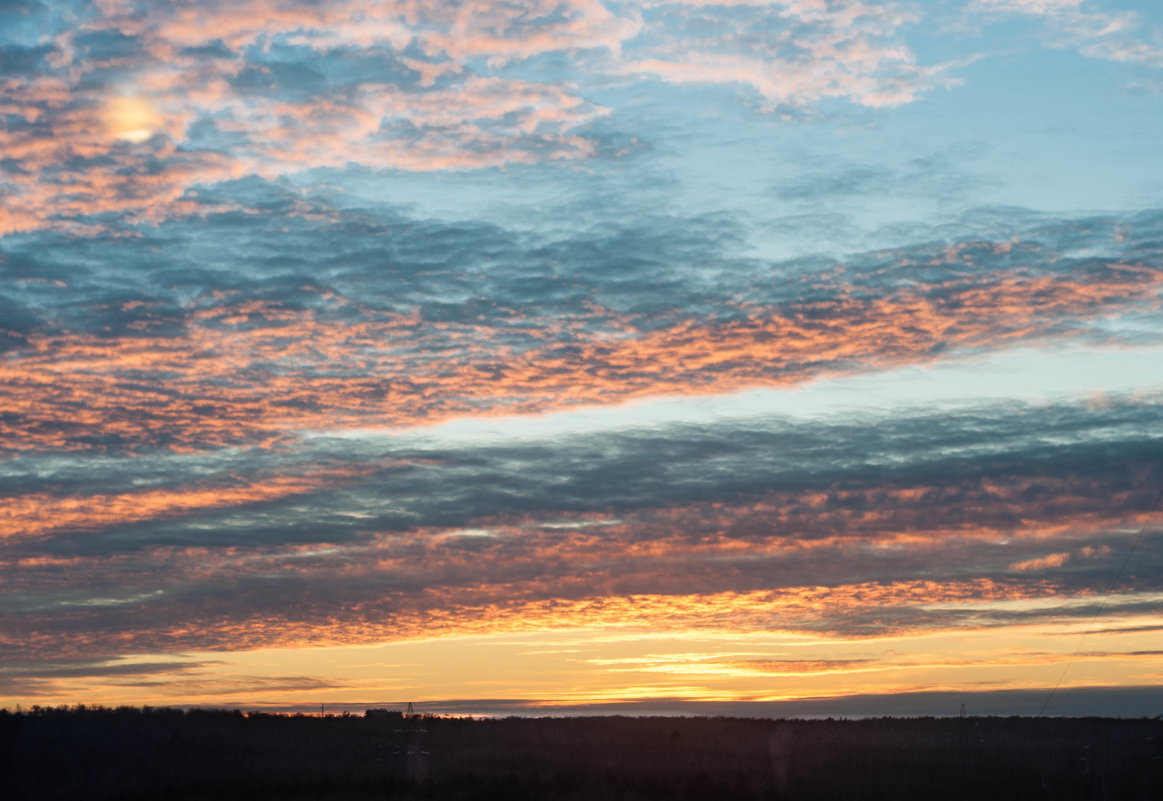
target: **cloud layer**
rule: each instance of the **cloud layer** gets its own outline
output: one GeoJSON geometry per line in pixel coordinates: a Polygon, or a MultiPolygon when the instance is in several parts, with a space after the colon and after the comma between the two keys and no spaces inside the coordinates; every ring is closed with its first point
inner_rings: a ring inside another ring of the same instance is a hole
{"type": "Polygon", "coordinates": [[[755,386],[795,386],[815,377],[871,371],[1071,338],[1123,346],[1151,342],[1160,306],[1159,215],[1069,221],[1014,232],[1003,240],[936,243],[857,255],[845,263],[761,262],[732,254],[731,231],[718,220],[656,219],[648,227],[620,227],[547,240],[492,226],[378,218],[317,203],[311,213],[296,213],[298,199],[259,188],[271,203],[266,214],[224,214],[160,227],[147,238],[34,241],[4,249],[0,270],[11,287],[0,415],[6,450],[201,448],[274,443],[306,430],[415,425],[467,414],[528,413],[656,395],[719,393],[755,386]]]}
{"type": "MultiPolygon", "coordinates": [[[[601,2],[594,0],[79,2],[0,1],[0,699],[59,699],[68,687],[110,687],[137,699],[171,686],[198,698],[288,703],[299,693],[372,687],[311,663],[313,647],[406,645],[430,638],[512,637],[532,653],[565,653],[557,699],[745,697],[866,692],[859,675],[878,674],[883,692],[1001,681],[1034,688],[1069,650],[1050,636],[1097,619],[1114,640],[1087,648],[1088,686],[1148,683],[1160,655],[1141,641],[1159,628],[1158,516],[1163,390],[1158,374],[1114,375],[1120,364],[1146,365],[1163,345],[1163,242],[1152,106],[1142,100],[1160,65],[1156,14],[1085,0],[976,0],[934,5],[856,0],[601,2]],[[649,650],[653,633],[739,640],[683,654],[649,650]],[[278,647],[300,661],[249,671],[246,652],[278,647]],[[995,637],[1006,643],[961,658],[948,640],[995,637]],[[967,388],[908,394],[952,374],[967,388]],[[905,654],[893,639],[940,643],[905,654]],[[1051,90],[1016,96],[1044,73],[1051,90]],[[1083,381],[1103,356],[1117,367],[1083,381]],[[1038,105],[1069,97],[1049,120],[1038,105]],[[1050,386],[1029,392],[1035,366],[1050,386]],[[564,629],[582,645],[547,641],[564,629]],[[624,649],[594,643],[625,634],[624,649]]],[[[537,695],[522,651],[505,670],[527,683],[497,686],[513,700],[537,695]]],[[[468,698],[455,677],[429,695],[468,698]]]]}
{"type": "MultiPolygon", "coordinates": [[[[135,652],[283,645],[305,641],[356,642],[503,626],[625,624],[665,616],[675,625],[797,630],[860,636],[935,626],[987,625],[1093,615],[1135,531],[1148,523],[1158,499],[1159,443],[1140,434],[1160,427],[1158,404],[1122,403],[1100,410],[1079,407],[968,409],[919,417],[829,421],[809,426],[771,417],[736,426],[684,427],[459,447],[395,443],[393,439],[314,440],[310,451],[273,457],[252,451],[218,463],[176,455],[155,457],[155,473],[178,487],[129,488],[143,472],[138,458],[108,459],[101,495],[86,476],[64,468],[30,486],[6,524],[4,617],[8,655],[116,655],[123,647],[135,652]],[[1001,603],[1025,599],[1046,602],[1021,612],[1001,603]],[[281,480],[261,478],[278,461],[284,462],[281,480]]],[[[1144,551],[1127,580],[1145,598],[1161,591],[1154,551],[1144,551]]],[[[1110,603],[1107,614],[1155,606],[1132,595],[1110,603]]]]}

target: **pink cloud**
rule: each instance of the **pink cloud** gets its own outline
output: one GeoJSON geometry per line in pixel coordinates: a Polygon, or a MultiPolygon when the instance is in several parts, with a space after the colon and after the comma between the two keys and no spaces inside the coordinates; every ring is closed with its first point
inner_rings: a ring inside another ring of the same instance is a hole
{"type": "Polygon", "coordinates": [[[57,37],[56,74],[6,81],[0,89],[0,110],[25,121],[0,131],[0,151],[22,163],[0,202],[0,234],[69,222],[88,215],[112,212],[138,219],[156,220],[193,211],[182,199],[190,188],[251,174],[273,177],[306,169],[358,163],[370,168],[415,170],[470,169],[525,162],[588,157],[594,145],[576,130],[605,112],[563,86],[475,74],[465,69],[463,59],[483,56],[499,62],[552,50],[601,47],[616,50],[635,27],[593,0],[491,3],[471,2],[455,8],[413,2],[326,4],[276,0],[235,3],[179,3],[146,14],[137,4],[111,2],[100,5],[95,16],[57,37]],[[232,83],[248,64],[241,48],[266,42],[281,34],[319,48],[387,45],[400,52],[414,42],[440,60],[407,57],[422,75],[418,86],[405,88],[388,83],[363,82],[341,93],[297,100],[239,94],[232,83]],[[145,50],[98,66],[77,49],[77,33],[111,31],[139,38],[145,50]],[[208,150],[190,146],[191,124],[212,119],[218,130],[233,136],[228,148],[208,150]],[[125,77],[116,86],[93,85],[86,77],[99,66],[115,66],[125,77]],[[226,44],[227,52],[190,56],[183,48],[226,44]]]}
{"type": "MultiPolygon", "coordinates": [[[[864,299],[839,295],[804,308],[746,307],[739,319],[723,322],[684,321],[642,334],[617,314],[594,308],[610,322],[603,332],[576,332],[570,350],[561,351],[553,326],[569,326],[575,321],[513,320],[502,332],[485,324],[429,324],[421,328],[407,315],[379,315],[333,324],[314,311],[271,308],[256,301],[189,310],[184,336],[158,340],[134,336],[112,338],[78,334],[32,336],[28,347],[0,363],[0,410],[23,422],[0,426],[0,439],[10,448],[66,448],[74,431],[122,437],[128,443],[152,441],[161,431],[182,436],[178,447],[203,447],[248,441],[270,442],[302,430],[424,423],[466,414],[528,413],[660,395],[721,393],[757,386],[790,386],[824,375],[897,365],[925,363],[946,355],[1061,338],[1085,329],[1085,320],[1133,309],[1158,307],[1159,273],[1132,266],[1113,265],[1101,279],[1027,278],[983,271],[925,294],[907,287],[864,299]],[[164,375],[171,393],[163,404],[127,377],[144,370],[164,375]],[[440,355],[451,341],[459,351],[454,362],[440,355]],[[517,349],[504,338],[520,334],[528,344],[517,349]],[[212,416],[198,410],[209,403],[216,408],[212,416]],[[255,369],[265,377],[256,385],[255,369]]],[[[359,312],[358,301],[333,298],[334,308],[359,312]]]]}
{"type": "Polygon", "coordinates": [[[177,2],[161,7],[110,1],[93,7],[89,16],[55,38],[54,75],[7,82],[1,97],[5,111],[29,123],[0,132],[0,147],[25,167],[0,203],[0,235],[111,211],[135,219],[159,219],[192,211],[182,200],[190,188],[248,174],[273,177],[306,169],[359,164],[369,168],[415,170],[468,169],[593,156],[594,142],[579,132],[606,112],[568,84],[532,82],[488,73],[496,66],[549,52],[600,52],[603,62],[580,67],[596,75],[651,76],[678,83],[739,83],[751,86],[771,105],[807,106],[833,97],[872,107],[901,105],[931,87],[949,83],[945,66],[918,66],[911,51],[895,38],[898,27],[913,18],[896,6],[792,0],[755,11],[785,24],[758,43],[738,23],[721,16],[721,3],[692,8],[717,26],[716,35],[676,41],[661,21],[651,31],[639,12],[612,9],[597,0],[471,0],[453,5],[405,1],[317,3],[298,0],[244,0],[206,3],[177,2]],[[277,44],[316,50],[385,48],[419,73],[419,82],[406,86],[370,81],[296,100],[240,91],[235,82],[245,69],[258,69],[247,48],[267,48],[277,44]],[[89,61],[81,36],[113,31],[134,39],[141,47],[89,61]],[[154,116],[148,126],[113,128],[98,112],[118,104],[148,108],[154,116]],[[210,121],[230,144],[192,144],[192,125],[210,121]],[[89,79],[98,67],[121,74],[119,85],[104,86],[89,79]],[[778,54],[783,47],[796,48],[804,57],[789,59],[778,54]],[[79,157],[90,160],[82,167],[64,169],[79,157]],[[630,42],[638,49],[633,57],[622,57],[630,42]]]}
{"type": "Polygon", "coordinates": [[[1049,568],[1060,567],[1066,563],[1070,558],[1069,552],[1060,552],[1041,557],[1020,561],[1009,565],[1009,570],[1017,572],[1027,572],[1044,570],[1049,568]]]}

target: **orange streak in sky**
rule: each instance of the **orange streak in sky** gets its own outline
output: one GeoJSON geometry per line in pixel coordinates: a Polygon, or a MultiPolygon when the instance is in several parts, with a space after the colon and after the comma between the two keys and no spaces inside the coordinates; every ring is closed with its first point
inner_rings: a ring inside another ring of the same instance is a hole
{"type": "Polygon", "coordinates": [[[29,494],[0,502],[0,537],[22,539],[44,535],[54,531],[74,529],[96,529],[154,519],[171,517],[277,499],[326,488],[367,473],[365,468],[326,470],[297,475],[283,476],[236,486],[148,490],[117,494],[102,494],[68,497],[53,496],[45,493],[29,494]]]}
{"type": "MultiPolygon", "coordinates": [[[[785,632],[865,639],[948,629],[947,612],[925,625],[893,625],[886,615],[894,607],[936,604],[971,604],[976,608],[1000,601],[1064,598],[1049,582],[1000,583],[985,578],[946,582],[922,580],[821,586],[704,594],[646,594],[600,595],[577,600],[559,599],[523,600],[518,586],[485,588],[475,604],[469,593],[435,589],[412,596],[400,596],[341,610],[329,607],[318,619],[263,616],[228,619],[194,615],[185,620],[137,630],[126,616],[117,632],[83,631],[74,626],[67,631],[55,631],[38,621],[25,621],[31,628],[11,631],[0,641],[19,642],[25,654],[52,654],[54,658],[180,649],[248,650],[258,648],[291,648],[365,644],[469,634],[601,628],[610,636],[645,628],[658,631],[785,632]],[[837,630],[846,615],[877,608],[885,618],[858,634],[837,630]]],[[[985,620],[959,624],[968,631],[989,625],[985,620]]]]}

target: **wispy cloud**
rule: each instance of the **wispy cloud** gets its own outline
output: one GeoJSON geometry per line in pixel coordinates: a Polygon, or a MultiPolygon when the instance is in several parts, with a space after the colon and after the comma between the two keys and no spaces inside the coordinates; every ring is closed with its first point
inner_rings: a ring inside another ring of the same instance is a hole
{"type": "Polygon", "coordinates": [[[780,2],[774,3],[700,2],[652,3],[646,15],[647,25],[624,69],[629,73],[651,75],[670,83],[743,84],[759,94],[767,108],[810,107],[826,100],[839,99],[870,107],[888,107],[909,103],[934,87],[952,85],[957,79],[947,75],[951,64],[921,66],[901,35],[901,28],[917,19],[901,5],[854,2],[780,2]]]}
{"type": "Polygon", "coordinates": [[[1022,15],[1045,20],[1047,41],[1051,46],[1076,49],[1087,57],[1152,67],[1163,67],[1163,29],[1148,24],[1138,12],[1130,10],[1113,11],[1103,10],[1103,5],[1087,0],[974,0],[967,8],[972,12],[992,16],[1022,15]]]}

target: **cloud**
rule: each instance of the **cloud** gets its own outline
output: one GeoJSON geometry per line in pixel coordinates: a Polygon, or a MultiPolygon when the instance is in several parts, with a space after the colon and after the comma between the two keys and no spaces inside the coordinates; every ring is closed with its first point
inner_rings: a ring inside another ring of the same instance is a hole
{"type": "MultiPolygon", "coordinates": [[[[810,424],[767,417],[737,426],[697,426],[472,445],[317,440],[314,451],[282,457],[322,465],[340,456],[351,467],[343,480],[300,474],[281,493],[255,499],[230,487],[249,472],[272,470],[271,454],[239,454],[217,466],[211,457],[153,457],[175,503],[126,516],[117,510],[160,492],[131,489],[143,466],[110,459],[101,496],[85,496],[86,475],[45,461],[23,495],[45,514],[25,516],[37,535],[6,540],[0,574],[7,589],[0,609],[7,648],[26,654],[86,655],[377,640],[526,626],[661,625],[759,630],[765,627],[860,636],[875,632],[982,626],[1093,616],[1127,546],[1127,531],[1148,524],[1161,470],[1157,447],[1140,434],[1158,427],[1159,408],[1139,401],[1096,410],[1085,406],[979,408],[810,424]],[[66,505],[119,513],[68,523],[55,508],[66,505]]],[[[1142,562],[1105,607],[1111,616],[1151,610],[1159,590],[1153,555],[1144,551],[1142,562]]]]}
{"type": "Polygon", "coordinates": [[[1158,214],[1044,222],[991,231],[992,238],[939,241],[832,260],[768,262],[740,256],[747,232],[715,216],[692,218],[662,217],[575,233],[555,230],[543,236],[497,226],[413,219],[390,209],[346,209],[279,185],[249,179],[190,200],[210,209],[245,202],[251,212],[208,212],[196,221],[173,221],[149,233],[81,237],[46,234],[6,241],[0,266],[18,304],[5,336],[9,357],[0,365],[3,448],[15,451],[193,449],[280,443],[305,431],[426,424],[469,414],[534,413],[662,395],[725,393],[749,387],[788,387],[816,378],[953,359],[1020,345],[1070,341],[1128,345],[1146,341],[1159,307],[1158,214]]]}
{"type": "Polygon", "coordinates": [[[92,494],[76,497],[55,497],[45,494],[28,494],[7,505],[3,514],[5,539],[11,541],[31,536],[42,536],[58,528],[72,531],[130,525],[139,520],[154,520],[222,507],[237,508],[241,505],[268,502],[277,498],[325,490],[332,479],[340,482],[359,470],[341,469],[330,471],[326,469],[299,476],[282,475],[247,486],[208,486],[203,488],[184,486],[179,489],[153,489],[116,495],[92,494]]]}
{"type": "MultiPolygon", "coordinates": [[[[89,657],[147,651],[373,641],[502,627],[625,624],[786,628],[849,635],[1093,616],[1097,606],[1079,602],[1105,589],[1130,525],[1141,525],[1158,475],[1156,401],[1108,396],[1102,404],[965,408],[812,423],[769,416],[745,422],[458,444],[413,428],[454,416],[551,410],[665,394],[724,392],[743,386],[794,386],[821,375],[849,374],[1051,341],[1136,346],[1159,312],[1159,214],[1055,220],[1010,210],[979,213],[965,234],[837,260],[765,261],[746,256],[747,228],[718,216],[653,218],[573,232],[425,219],[389,207],[356,207],[279,183],[248,178],[190,196],[204,210],[197,219],[78,235],[38,232],[4,240],[0,274],[10,289],[1,421],[9,451],[3,465],[2,644],[10,654],[89,657]]],[[[1151,608],[1154,570],[1148,562],[1128,595],[1111,600],[1112,616],[1151,608]]]]}
{"type": "Polygon", "coordinates": [[[191,190],[250,174],[272,177],[313,168],[341,167],[353,162],[374,169],[415,170],[466,169],[591,156],[596,148],[580,130],[604,112],[561,84],[500,77],[494,68],[469,64],[477,58],[501,63],[546,52],[599,47],[613,49],[634,28],[595,2],[466,4],[458,8],[409,3],[328,5],[295,2],[224,4],[119,4],[84,8],[35,47],[7,44],[0,107],[10,120],[0,137],[0,149],[20,168],[8,170],[0,200],[0,234],[43,227],[101,226],[103,215],[153,222],[197,212],[186,200],[191,190]]]}
{"type": "Polygon", "coordinates": [[[1163,29],[1145,24],[1140,14],[1134,11],[1094,11],[1095,5],[1087,0],[975,0],[967,7],[970,12],[989,16],[1024,15],[1045,20],[1047,40],[1051,47],[1075,49],[1086,57],[1151,67],[1163,67],[1163,29]]]}
{"type": "MultiPolygon", "coordinates": [[[[1023,625],[1075,626],[1103,611],[1119,631],[1148,630],[1161,596],[1157,554],[1145,549],[1102,605],[1131,537],[1150,524],[1160,476],[1160,399],[1148,391],[1068,403],[910,406],[846,416],[764,414],[668,424],[614,408],[633,400],[721,395],[757,388],[794,391],[820,378],[847,378],[1049,347],[1106,351],[1159,346],[1163,212],[1063,217],[1006,207],[978,209],[940,226],[915,226],[894,248],[791,260],[764,256],[783,226],[832,224],[844,199],[886,191],[939,201],[960,195],[969,148],[893,164],[857,156],[760,191],[792,211],[782,220],[685,210],[687,173],[670,173],[676,136],[703,136],[667,104],[710,88],[769,129],[781,118],[904,105],[954,81],[957,66],[925,60],[914,6],[846,0],[612,3],[578,0],[137,3],[113,1],[51,8],[32,2],[0,3],[0,520],[0,691],[48,698],[74,686],[161,688],[212,699],[332,687],[325,678],[275,675],[257,682],[184,657],[189,650],[384,642],[446,634],[592,626],[655,631],[792,632],[854,639],[1023,625]],[[475,422],[502,416],[497,437],[464,434],[475,422]],[[658,109],[640,116],[624,101],[650,94],[658,109]]],[[[981,19],[1035,13],[1058,45],[1148,65],[1148,33],[1135,16],[1094,14],[1085,3],[975,5],[981,19]]],[[[710,669],[764,676],[864,669],[862,660],[778,656],[653,665],[659,671],[710,669]]]]}
{"type": "Polygon", "coordinates": [[[189,660],[173,660],[148,662],[123,660],[119,658],[94,660],[88,659],[34,661],[22,663],[18,656],[0,667],[0,695],[11,697],[54,697],[61,692],[62,685],[76,687],[78,679],[116,682],[133,681],[146,676],[164,676],[168,681],[214,663],[189,660]]]}
{"type": "Polygon", "coordinates": [[[902,42],[901,29],[916,18],[895,3],[873,5],[860,2],[798,2],[756,3],[682,2],[653,4],[647,13],[644,36],[636,43],[623,69],[629,74],[649,75],[671,83],[743,84],[759,94],[768,109],[812,107],[826,100],[840,99],[868,107],[891,107],[911,102],[933,87],[953,85],[957,81],[945,76],[951,65],[919,66],[911,49],[902,42]]]}
{"type": "Polygon", "coordinates": [[[0,235],[42,228],[85,231],[124,221],[153,224],[206,211],[191,199],[200,190],[251,174],[270,179],[316,170],[431,171],[468,170],[631,156],[635,147],[609,148],[609,140],[635,141],[634,132],[602,129],[609,110],[594,99],[612,82],[645,80],[746,85],[767,107],[804,110],[835,99],[876,108],[910,102],[932,87],[952,84],[948,65],[920,66],[900,32],[914,17],[893,5],[860,2],[613,6],[592,0],[473,0],[464,3],[247,1],[238,3],[122,3],[79,6],[66,15],[41,15],[21,5],[13,14],[39,20],[36,36],[16,28],[0,41],[5,55],[0,80],[0,108],[7,120],[0,142],[7,163],[0,195],[0,235]]]}
{"type": "MultiPolygon", "coordinates": [[[[514,715],[644,715],[753,717],[771,719],[844,717],[948,717],[956,714],[963,703],[972,716],[995,716],[1033,715],[1042,714],[1050,688],[1024,689],[976,689],[950,691],[914,690],[882,694],[859,693],[838,697],[823,697],[789,700],[704,701],[685,698],[657,698],[588,704],[516,699],[460,699],[427,703],[421,707],[426,713],[514,715]]],[[[1050,710],[1055,716],[1142,718],[1143,710],[1157,705],[1163,696],[1156,687],[1144,686],[1122,688],[1083,686],[1072,688],[1068,695],[1056,697],[1050,710]]]]}
{"type": "Polygon", "coordinates": [[[1009,570],[1021,572],[1046,570],[1044,569],[1060,567],[1070,560],[1071,554],[1068,552],[1060,552],[1037,558],[1016,562],[1010,565],[1009,570]]]}

